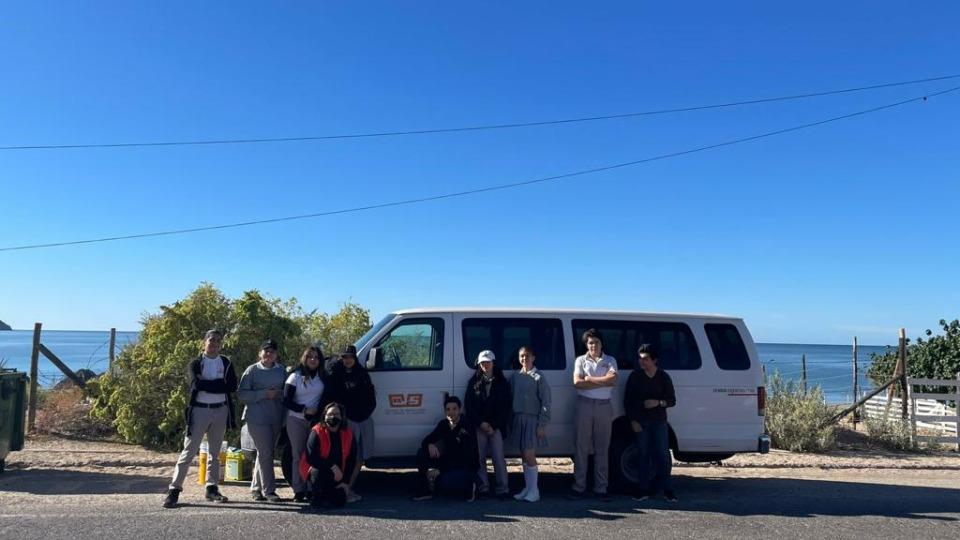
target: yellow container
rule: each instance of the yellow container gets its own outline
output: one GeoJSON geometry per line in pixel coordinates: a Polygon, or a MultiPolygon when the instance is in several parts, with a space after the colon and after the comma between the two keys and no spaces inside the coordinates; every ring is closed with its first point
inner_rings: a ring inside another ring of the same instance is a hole
{"type": "Polygon", "coordinates": [[[225,477],[227,481],[245,481],[250,479],[249,469],[246,464],[245,456],[241,453],[230,453],[226,455],[225,477]]]}
{"type": "Polygon", "coordinates": [[[199,468],[198,477],[198,485],[204,485],[206,481],[206,477],[207,461],[208,456],[206,452],[200,452],[198,455],[199,468]]]}

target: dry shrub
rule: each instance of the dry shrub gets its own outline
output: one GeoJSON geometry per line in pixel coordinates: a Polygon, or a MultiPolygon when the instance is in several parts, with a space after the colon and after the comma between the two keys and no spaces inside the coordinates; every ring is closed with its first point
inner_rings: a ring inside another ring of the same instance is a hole
{"type": "Polygon", "coordinates": [[[74,438],[91,439],[101,439],[109,437],[115,433],[109,423],[91,416],[92,403],[85,397],[84,393],[80,388],[72,385],[43,391],[38,397],[39,404],[36,414],[35,433],[41,435],[56,435],[74,438]]]}

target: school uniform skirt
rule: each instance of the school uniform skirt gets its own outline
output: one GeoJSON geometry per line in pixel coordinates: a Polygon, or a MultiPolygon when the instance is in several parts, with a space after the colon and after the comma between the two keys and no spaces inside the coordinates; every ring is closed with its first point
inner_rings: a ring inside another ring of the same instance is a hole
{"type": "Polygon", "coordinates": [[[513,416],[512,428],[508,443],[512,447],[518,447],[521,451],[526,449],[541,448],[548,446],[547,438],[538,439],[536,435],[537,423],[537,415],[522,413],[515,413],[513,416]]]}

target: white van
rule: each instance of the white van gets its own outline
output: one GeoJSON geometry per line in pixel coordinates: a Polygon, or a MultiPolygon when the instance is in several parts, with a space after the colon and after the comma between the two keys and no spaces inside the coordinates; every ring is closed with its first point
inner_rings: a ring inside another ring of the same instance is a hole
{"type": "Polygon", "coordinates": [[[659,366],[669,373],[676,387],[677,405],[668,411],[671,449],[679,461],[717,461],[741,452],[768,452],[770,439],[764,433],[764,384],[759,355],[741,318],[717,316],[609,311],[527,309],[445,308],[399,310],[383,318],[357,342],[358,360],[367,367],[377,391],[375,458],[413,457],[424,437],[443,416],[443,400],[451,393],[463,399],[467,382],[473,373],[477,354],[486,348],[493,351],[508,380],[519,367],[518,349],[531,344],[536,354],[536,366],[547,379],[552,391],[552,413],[548,433],[549,447],[537,451],[540,456],[572,456],[575,394],[572,373],[575,357],[586,353],[580,336],[593,327],[601,331],[604,352],[616,358],[621,375],[614,396],[615,415],[610,455],[612,487],[626,487],[636,480],[634,437],[623,414],[622,388],[637,363],[637,348],[647,342],[659,350],[659,366]]]}

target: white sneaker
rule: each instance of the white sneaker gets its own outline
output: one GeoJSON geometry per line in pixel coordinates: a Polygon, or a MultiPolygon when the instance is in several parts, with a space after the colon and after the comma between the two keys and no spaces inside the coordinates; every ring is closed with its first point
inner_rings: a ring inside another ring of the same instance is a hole
{"type": "Polygon", "coordinates": [[[538,488],[529,489],[526,496],[522,499],[528,502],[536,502],[540,500],[540,494],[538,488]]]}
{"type": "Polygon", "coordinates": [[[521,500],[525,500],[526,497],[529,492],[529,488],[525,487],[522,491],[515,495],[514,494],[514,499],[519,501],[521,500]]]}

